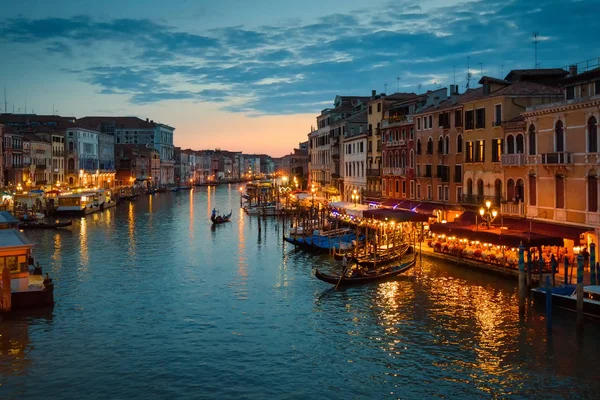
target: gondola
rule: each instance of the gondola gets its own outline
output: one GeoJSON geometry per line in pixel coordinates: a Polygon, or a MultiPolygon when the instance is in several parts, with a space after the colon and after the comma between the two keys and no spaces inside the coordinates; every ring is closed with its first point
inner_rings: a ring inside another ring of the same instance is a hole
{"type": "Polygon", "coordinates": [[[214,225],[230,222],[231,214],[232,216],[232,210],[229,214],[225,215],[211,215],[211,220],[213,224],[214,225]]]}
{"type": "Polygon", "coordinates": [[[64,222],[47,223],[43,222],[32,221],[28,222],[23,222],[19,225],[19,229],[55,229],[60,228],[67,227],[72,225],[72,221],[71,220],[64,222]]]}
{"type": "Polygon", "coordinates": [[[347,277],[342,277],[340,281],[340,276],[334,276],[322,273],[317,269],[315,273],[316,278],[325,282],[335,285],[342,285],[347,286],[365,284],[372,282],[385,280],[403,273],[411,269],[416,263],[416,253],[410,261],[394,266],[384,267],[379,269],[371,274],[365,276],[347,277]]]}

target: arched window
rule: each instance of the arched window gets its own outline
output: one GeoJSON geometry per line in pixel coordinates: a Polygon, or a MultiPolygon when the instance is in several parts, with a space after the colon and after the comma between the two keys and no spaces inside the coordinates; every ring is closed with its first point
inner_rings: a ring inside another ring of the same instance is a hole
{"type": "MultiPolygon", "coordinates": [[[[73,158],[70,158],[68,161],[68,170],[73,171],[75,170],[75,162],[73,158]]],[[[72,143],[73,142],[69,143],[72,144],[72,143]]]]}
{"type": "Polygon", "coordinates": [[[522,179],[518,179],[516,183],[515,192],[515,196],[517,201],[519,202],[523,202],[525,201],[524,196],[524,182],[522,179]]]}
{"type": "Polygon", "coordinates": [[[484,183],[482,179],[478,179],[477,184],[477,200],[478,202],[482,202],[483,201],[484,193],[484,183]]]}
{"type": "Polygon", "coordinates": [[[401,156],[401,163],[400,167],[403,168],[405,168],[407,163],[406,162],[406,153],[403,149],[401,156]]]}
{"type": "Polygon", "coordinates": [[[536,196],[537,198],[536,191],[537,191],[536,178],[535,172],[531,171],[530,171],[528,179],[529,181],[529,203],[532,207],[536,205],[536,196]]]}
{"type": "Polygon", "coordinates": [[[563,125],[562,121],[558,120],[555,126],[555,151],[558,152],[564,152],[564,132],[563,125]]]}
{"type": "Polygon", "coordinates": [[[427,144],[427,154],[433,154],[433,141],[432,137],[429,137],[427,144]]]}
{"type": "Polygon", "coordinates": [[[449,154],[449,145],[450,139],[449,141],[449,136],[446,136],[445,139],[445,152],[443,153],[448,154],[449,154]]]}
{"type": "Polygon", "coordinates": [[[74,144],[73,142],[69,142],[69,151],[74,151],[74,144]]]}
{"type": "Polygon", "coordinates": [[[443,138],[441,135],[438,140],[438,146],[437,150],[438,154],[443,154],[444,152],[443,146],[444,142],[443,143],[443,138]]]}
{"type": "Polygon", "coordinates": [[[588,175],[587,179],[588,201],[588,212],[598,212],[598,178],[595,170],[591,170],[588,175]]]}
{"type": "Polygon", "coordinates": [[[467,194],[468,196],[472,196],[473,194],[473,183],[471,178],[467,179],[467,194]]]}
{"type": "Polygon", "coordinates": [[[535,127],[532,123],[529,128],[529,155],[535,155],[536,153],[536,136],[535,127]]]}
{"type": "Polygon", "coordinates": [[[499,206],[502,198],[502,182],[500,179],[496,179],[494,185],[494,193],[495,205],[499,206]]]}
{"type": "Polygon", "coordinates": [[[463,135],[459,134],[457,136],[457,153],[462,153],[463,149],[463,143],[462,136],[463,135]]]}
{"type": "Polygon", "coordinates": [[[588,131],[588,153],[598,153],[598,140],[597,121],[595,117],[591,116],[588,120],[588,125],[587,123],[588,131]]]}
{"type": "Polygon", "coordinates": [[[73,185],[74,184],[74,180],[73,177],[69,177],[69,185],[73,185]]]}
{"type": "Polygon", "coordinates": [[[416,153],[417,155],[421,155],[421,140],[419,139],[417,139],[416,149],[416,153]]]}
{"type": "Polygon", "coordinates": [[[506,139],[507,154],[514,154],[514,138],[512,135],[508,135],[506,139]]]}
{"type": "Polygon", "coordinates": [[[516,137],[516,153],[519,154],[523,154],[524,152],[524,138],[522,134],[518,134],[516,137]]]}
{"type": "Polygon", "coordinates": [[[516,200],[515,193],[515,183],[513,179],[508,179],[507,184],[507,199],[510,201],[514,201],[516,200]]]}
{"type": "Polygon", "coordinates": [[[414,149],[413,151],[411,148],[409,157],[409,162],[410,168],[415,168],[415,164],[414,149]]]}

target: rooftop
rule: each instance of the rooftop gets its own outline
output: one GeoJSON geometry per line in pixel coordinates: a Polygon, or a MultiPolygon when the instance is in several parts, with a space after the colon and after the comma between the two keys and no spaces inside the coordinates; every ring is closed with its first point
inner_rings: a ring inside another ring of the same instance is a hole
{"type": "Polygon", "coordinates": [[[0,229],[0,248],[17,247],[31,247],[34,245],[17,229],[0,229]]]}

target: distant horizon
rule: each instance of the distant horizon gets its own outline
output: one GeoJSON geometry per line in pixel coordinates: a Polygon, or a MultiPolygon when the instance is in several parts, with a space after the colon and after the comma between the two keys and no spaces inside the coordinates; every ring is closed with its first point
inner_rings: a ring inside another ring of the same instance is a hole
{"type": "Polygon", "coordinates": [[[273,154],[274,158],[291,153],[298,142],[304,142],[320,111],[331,106],[336,95],[369,95],[374,88],[379,93],[409,92],[420,93],[457,83],[463,91],[470,75],[472,88],[482,74],[502,78],[512,69],[557,68],[600,57],[600,44],[596,38],[595,0],[575,0],[559,2],[552,0],[499,2],[495,0],[425,0],[417,5],[408,1],[373,0],[368,7],[360,0],[325,0],[300,3],[282,0],[275,9],[268,1],[244,2],[224,0],[216,4],[165,3],[132,0],[125,5],[112,0],[99,4],[86,0],[74,3],[38,3],[34,9],[18,3],[4,11],[0,26],[0,49],[6,56],[0,66],[0,90],[6,89],[7,102],[18,110],[37,110],[36,114],[142,116],[176,127],[174,142],[178,147],[203,148],[241,148],[243,152],[273,154]]]}

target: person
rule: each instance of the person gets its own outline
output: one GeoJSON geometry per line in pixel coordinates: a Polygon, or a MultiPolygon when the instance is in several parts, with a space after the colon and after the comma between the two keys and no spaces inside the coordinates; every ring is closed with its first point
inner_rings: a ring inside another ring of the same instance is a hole
{"type": "Polygon", "coordinates": [[[589,268],[589,257],[590,255],[588,249],[587,251],[587,247],[583,247],[581,253],[584,259],[584,269],[586,272],[589,268]]]}
{"type": "Polygon", "coordinates": [[[49,276],[47,272],[45,278],[43,281],[43,285],[47,285],[47,284],[51,283],[51,278],[50,280],[49,276]]]}
{"type": "Polygon", "coordinates": [[[217,213],[217,211],[215,207],[212,211],[212,216],[215,217],[216,217],[217,213]]]}

